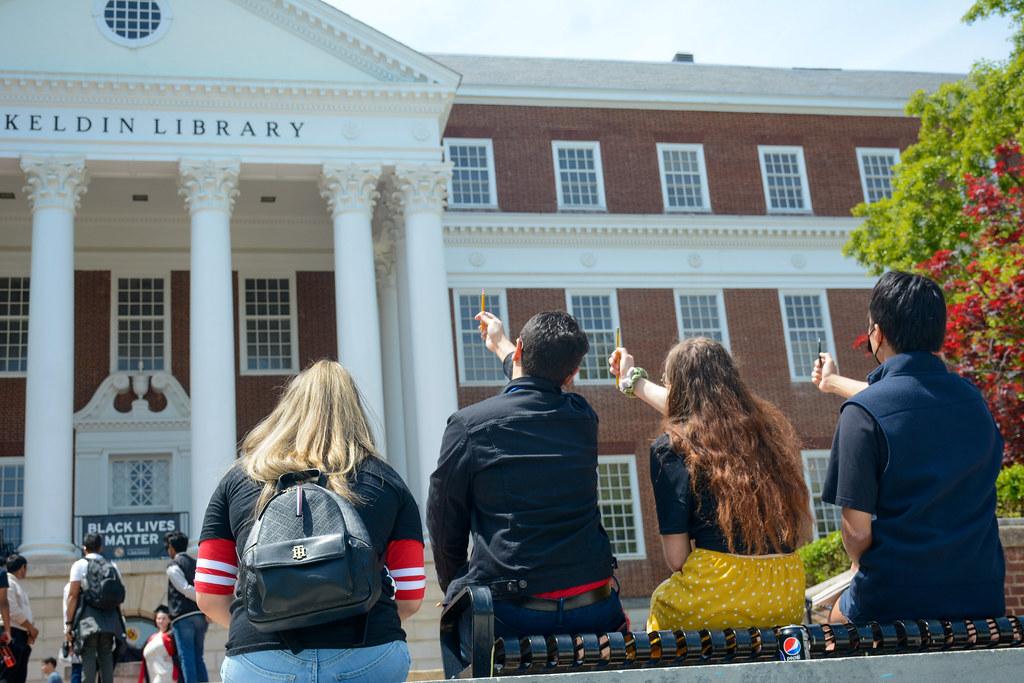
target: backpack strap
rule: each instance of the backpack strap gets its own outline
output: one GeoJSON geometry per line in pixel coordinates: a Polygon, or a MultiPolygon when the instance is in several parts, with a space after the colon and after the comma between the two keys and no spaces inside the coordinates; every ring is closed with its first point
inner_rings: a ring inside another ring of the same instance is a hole
{"type": "Polygon", "coordinates": [[[327,482],[327,475],[318,469],[308,469],[302,471],[287,473],[278,478],[275,488],[276,492],[281,492],[297,484],[310,482],[314,482],[321,487],[326,486],[327,482]]]}

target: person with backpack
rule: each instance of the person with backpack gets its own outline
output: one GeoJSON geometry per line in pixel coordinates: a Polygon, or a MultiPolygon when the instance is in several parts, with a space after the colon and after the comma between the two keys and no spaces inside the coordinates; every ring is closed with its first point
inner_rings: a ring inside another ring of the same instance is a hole
{"type": "Polygon", "coordinates": [[[73,564],[70,573],[70,586],[65,617],[66,637],[82,658],[83,680],[93,683],[99,670],[101,683],[113,683],[113,653],[115,637],[123,636],[125,629],[120,607],[125,598],[124,582],[116,565],[104,558],[101,552],[103,548],[103,535],[91,532],[83,538],[84,557],[73,564]]]}
{"type": "Polygon", "coordinates": [[[180,531],[172,531],[165,535],[166,549],[172,560],[167,568],[168,586],[167,594],[168,600],[167,610],[171,621],[171,631],[177,645],[183,683],[196,683],[209,681],[204,658],[204,644],[208,623],[195,601],[196,595],[194,584],[196,571],[196,560],[187,552],[189,537],[180,531]]]}
{"type": "Polygon", "coordinates": [[[400,476],[379,457],[359,394],[351,375],[339,363],[323,359],[293,377],[273,411],[244,438],[240,460],[223,476],[208,505],[200,539],[195,582],[198,606],[212,621],[230,629],[221,674],[224,683],[245,683],[288,680],[297,683],[343,679],[351,683],[403,682],[412,663],[401,622],[419,609],[425,590],[422,529],[417,504],[400,476]]]}

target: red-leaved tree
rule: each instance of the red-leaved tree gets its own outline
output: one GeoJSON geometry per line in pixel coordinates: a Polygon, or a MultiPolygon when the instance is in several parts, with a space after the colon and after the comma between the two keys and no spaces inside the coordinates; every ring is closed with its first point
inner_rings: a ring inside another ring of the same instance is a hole
{"type": "Polygon", "coordinates": [[[961,232],[961,242],[953,249],[941,250],[917,266],[919,270],[944,286],[948,304],[947,334],[944,349],[945,357],[961,374],[974,382],[983,393],[1005,440],[1004,463],[1024,462],[1024,242],[1024,157],[1019,142],[1012,141],[996,147],[991,174],[983,177],[965,176],[966,192],[964,214],[979,226],[980,232],[972,238],[961,232]]]}

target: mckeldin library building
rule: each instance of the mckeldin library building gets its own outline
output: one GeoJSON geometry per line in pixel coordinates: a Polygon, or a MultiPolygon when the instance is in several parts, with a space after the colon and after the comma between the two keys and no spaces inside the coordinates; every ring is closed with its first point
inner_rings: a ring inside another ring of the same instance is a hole
{"type": "MultiPolygon", "coordinates": [[[[422,502],[447,418],[455,409],[501,391],[501,364],[483,348],[474,319],[484,290],[487,308],[502,318],[513,336],[535,312],[560,308],[577,316],[592,345],[575,383],[601,416],[599,471],[601,515],[617,556],[623,595],[638,605],[667,574],[661,555],[649,477],[649,442],[659,431],[659,416],[618,393],[605,367],[617,327],[639,363],[658,375],[665,352],[681,337],[705,334],[728,345],[753,389],[782,408],[801,434],[818,535],[837,529],[840,516],[817,498],[839,405],[808,382],[819,339],[849,376],[865,375],[873,363],[851,344],[866,328],[866,305],[873,280],[840,249],[857,222],[850,208],[889,195],[893,165],[916,138],[918,121],[903,114],[908,97],[918,89],[932,90],[957,75],[703,65],[685,53],[656,63],[422,54],[318,0],[7,0],[0,4],[0,525],[5,553],[18,549],[29,559],[35,613],[45,632],[37,651],[55,650],[61,631],[60,592],[83,532],[101,530],[129,581],[128,617],[142,631],[165,587],[162,534],[176,527],[197,535],[209,496],[250,428],[269,412],[290,376],[316,359],[337,358],[354,374],[376,426],[380,450],[422,502]]],[[[436,666],[436,586],[409,629],[417,668],[436,666]]]]}

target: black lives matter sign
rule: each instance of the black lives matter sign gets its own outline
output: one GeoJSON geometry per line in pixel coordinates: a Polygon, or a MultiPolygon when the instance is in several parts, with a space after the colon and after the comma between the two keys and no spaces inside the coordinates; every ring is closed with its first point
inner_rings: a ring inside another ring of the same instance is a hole
{"type": "Polygon", "coordinates": [[[87,534],[94,533],[102,534],[104,541],[103,555],[114,560],[149,559],[166,557],[164,538],[166,533],[173,531],[183,531],[187,533],[187,515],[183,513],[150,513],[148,514],[116,514],[85,516],[80,517],[79,543],[87,534]]]}

